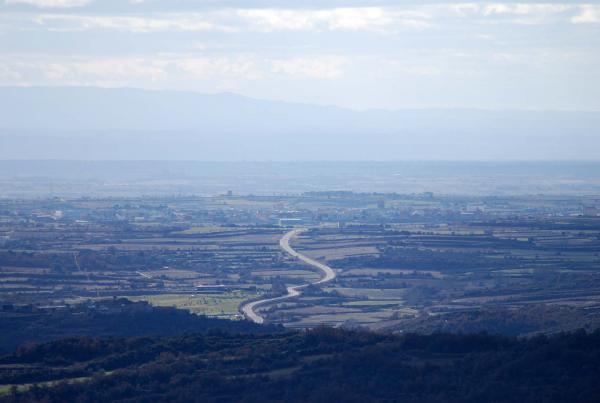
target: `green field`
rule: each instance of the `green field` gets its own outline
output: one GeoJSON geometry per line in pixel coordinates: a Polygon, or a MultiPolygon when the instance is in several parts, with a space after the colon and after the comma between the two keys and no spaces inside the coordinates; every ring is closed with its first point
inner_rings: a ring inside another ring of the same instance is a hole
{"type": "Polygon", "coordinates": [[[34,383],[19,384],[9,385],[0,385],[0,396],[2,396],[10,394],[13,387],[15,387],[17,392],[24,392],[30,389],[35,385],[42,387],[52,387],[57,385],[62,382],[71,383],[76,383],[89,381],[92,377],[80,377],[76,378],[72,378],[50,381],[34,383]]]}
{"type": "Polygon", "coordinates": [[[229,319],[242,319],[237,309],[243,301],[256,297],[255,293],[244,291],[230,291],[232,292],[216,293],[178,294],[146,295],[134,296],[125,297],[133,301],[146,301],[155,306],[160,306],[175,307],[181,309],[185,309],[196,314],[229,319]]]}
{"type": "Polygon", "coordinates": [[[402,300],[363,300],[359,301],[354,301],[344,302],[343,305],[346,306],[378,306],[397,305],[401,305],[405,302],[402,300]]]}

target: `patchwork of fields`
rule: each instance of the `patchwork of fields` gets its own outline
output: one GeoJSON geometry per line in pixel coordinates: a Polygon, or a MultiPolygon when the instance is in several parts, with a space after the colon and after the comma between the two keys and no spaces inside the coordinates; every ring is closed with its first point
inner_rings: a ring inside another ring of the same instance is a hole
{"type": "Polygon", "coordinates": [[[269,322],[291,327],[312,327],[324,324],[396,330],[470,312],[504,309],[513,312],[525,307],[542,305],[550,309],[573,308],[593,322],[600,312],[600,217],[581,213],[581,205],[599,203],[594,197],[501,198],[435,197],[431,195],[357,194],[346,192],[329,192],[292,196],[272,196],[140,199],[0,200],[0,300],[17,306],[52,307],[88,300],[123,297],[156,305],[177,307],[198,314],[235,320],[243,319],[238,307],[246,301],[283,295],[288,286],[317,281],[321,273],[279,250],[279,240],[288,229],[278,224],[282,217],[310,229],[292,240],[294,249],[335,269],[338,278],[322,287],[307,287],[299,297],[259,307],[269,322]]]}

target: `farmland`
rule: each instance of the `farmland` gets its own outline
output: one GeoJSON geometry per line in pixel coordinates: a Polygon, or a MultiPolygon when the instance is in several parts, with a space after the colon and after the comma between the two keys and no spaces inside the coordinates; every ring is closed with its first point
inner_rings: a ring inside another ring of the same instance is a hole
{"type": "Polygon", "coordinates": [[[341,192],[315,192],[284,196],[239,196],[138,198],[0,199],[0,297],[5,311],[30,306],[32,310],[55,309],[75,303],[121,297],[165,307],[175,307],[206,316],[242,321],[239,309],[242,302],[283,295],[287,286],[316,282],[319,272],[280,250],[279,240],[294,224],[308,229],[292,240],[293,247],[300,253],[332,267],[338,276],[327,285],[307,287],[299,297],[260,307],[268,322],[294,328],[314,327],[321,324],[401,331],[405,329],[432,329],[447,320],[461,327],[471,314],[492,315],[499,309],[520,320],[522,310],[542,307],[549,316],[564,317],[566,309],[575,320],[520,329],[529,331],[544,330],[557,331],[574,325],[595,326],[600,312],[600,217],[597,213],[598,199],[593,196],[517,196],[511,197],[439,196],[428,193],[407,195],[341,192]]]}

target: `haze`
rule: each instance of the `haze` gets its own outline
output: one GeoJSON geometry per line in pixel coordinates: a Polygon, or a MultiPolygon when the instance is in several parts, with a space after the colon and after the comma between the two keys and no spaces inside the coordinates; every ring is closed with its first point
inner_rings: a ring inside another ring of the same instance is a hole
{"type": "Polygon", "coordinates": [[[600,98],[600,5],[596,2],[432,2],[346,1],[297,2],[287,1],[177,1],[7,0],[0,4],[0,87],[0,159],[325,160],[597,160],[600,155],[598,137],[600,98]]]}

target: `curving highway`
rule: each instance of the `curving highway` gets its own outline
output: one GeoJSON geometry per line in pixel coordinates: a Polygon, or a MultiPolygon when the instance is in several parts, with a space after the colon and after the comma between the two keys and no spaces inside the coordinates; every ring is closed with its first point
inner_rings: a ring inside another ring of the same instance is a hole
{"type": "Polygon", "coordinates": [[[288,232],[281,238],[279,244],[282,249],[290,255],[299,259],[309,265],[318,269],[323,273],[323,277],[318,281],[301,285],[287,287],[287,294],[282,296],[249,302],[243,305],[241,309],[245,317],[253,322],[261,324],[264,322],[264,318],[254,310],[256,307],[295,297],[301,295],[301,289],[311,285],[319,285],[333,280],[336,276],[335,272],[330,267],[296,251],[290,245],[290,239],[307,230],[303,228],[301,229],[295,229],[288,232]]]}

